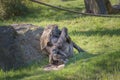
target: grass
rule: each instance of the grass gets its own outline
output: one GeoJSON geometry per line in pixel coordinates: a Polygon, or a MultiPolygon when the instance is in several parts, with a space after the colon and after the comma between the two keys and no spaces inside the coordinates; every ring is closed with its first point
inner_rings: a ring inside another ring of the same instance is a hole
{"type": "MultiPolygon", "coordinates": [[[[16,70],[12,70],[5,72],[1,70],[0,71],[0,80],[119,80],[120,78],[120,28],[120,18],[113,18],[95,17],[83,16],[62,11],[46,7],[41,5],[33,4],[31,8],[30,7],[31,11],[28,15],[15,17],[8,20],[0,21],[0,25],[7,25],[19,23],[28,23],[36,25],[43,27],[50,24],[55,24],[59,25],[60,28],[64,27],[68,27],[69,34],[74,42],[75,42],[82,48],[87,52],[83,53],[78,54],[76,50],[75,53],[74,57],[69,60],[69,62],[63,70],[57,71],[45,72],[42,67],[46,65],[48,63],[47,59],[44,60],[39,62],[35,62],[28,66],[20,68],[21,69],[16,70]]],[[[51,4],[64,7],[75,10],[80,10],[80,11],[84,10],[84,5],[82,0],[68,0],[63,2],[59,0],[50,0],[52,1],[47,1],[51,4]]],[[[115,2],[115,0],[112,1],[115,2]]]]}

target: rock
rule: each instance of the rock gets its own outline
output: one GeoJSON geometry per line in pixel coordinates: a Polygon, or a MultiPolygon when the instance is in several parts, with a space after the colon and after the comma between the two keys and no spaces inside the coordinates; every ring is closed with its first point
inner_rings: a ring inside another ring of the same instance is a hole
{"type": "Polygon", "coordinates": [[[10,26],[13,26],[16,31],[18,34],[17,40],[20,45],[21,49],[22,49],[22,53],[23,57],[25,63],[30,63],[34,60],[40,60],[42,57],[42,53],[40,49],[40,37],[43,31],[43,28],[36,26],[35,26],[31,24],[14,24],[10,26]]]}
{"type": "Polygon", "coordinates": [[[0,29],[0,67],[4,70],[9,70],[9,69],[14,67],[15,68],[23,64],[24,63],[20,60],[22,60],[21,53],[21,52],[18,45],[16,41],[17,35],[17,33],[13,27],[9,26],[1,26],[0,29]]]}
{"type": "Polygon", "coordinates": [[[4,69],[2,70],[7,70],[20,67],[21,66],[28,64],[34,61],[34,60],[38,61],[42,61],[41,60],[43,56],[41,53],[42,53],[40,49],[40,37],[43,31],[43,28],[40,28],[40,27],[29,24],[14,24],[10,26],[1,26],[0,29],[0,68],[4,69]]]}

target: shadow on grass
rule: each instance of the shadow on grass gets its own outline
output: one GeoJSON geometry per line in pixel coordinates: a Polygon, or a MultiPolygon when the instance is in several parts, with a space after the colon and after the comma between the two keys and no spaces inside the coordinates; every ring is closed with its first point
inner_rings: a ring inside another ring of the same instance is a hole
{"type": "MultiPolygon", "coordinates": [[[[47,57],[46,59],[42,59],[44,60],[40,62],[34,62],[36,61],[32,62],[32,64],[27,65],[15,70],[11,71],[5,72],[6,75],[4,77],[5,80],[18,80],[28,77],[35,76],[41,74],[39,75],[44,75],[44,73],[47,73],[42,70],[42,69],[44,66],[48,64],[47,57]],[[13,76],[10,75],[12,74],[13,76]],[[9,74],[10,72],[11,74],[9,74]],[[8,74],[7,75],[7,73],[8,73],[8,74]]],[[[0,77],[0,79],[1,79],[1,78],[0,77]]],[[[2,79],[3,79],[3,78],[2,77],[2,79]]]]}
{"type": "Polygon", "coordinates": [[[18,80],[23,78],[24,77],[32,76],[29,74],[22,74],[20,75],[16,75],[12,77],[9,76],[5,77],[5,80],[18,80]]]}
{"type": "MultiPolygon", "coordinates": [[[[24,21],[25,22],[29,21],[33,21],[33,20],[37,22],[43,21],[46,20],[44,21],[49,21],[54,20],[52,21],[66,20],[71,20],[77,17],[84,17],[86,16],[82,16],[77,14],[64,11],[56,9],[43,6],[40,5],[40,6],[34,8],[30,8],[29,13],[27,15],[19,16],[11,18],[13,21],[17,21],[15,20],[20,21],[24,21]]],[[[68,9],[72,10],[71,9],[75,11],[82,11],[84,7],[82,6],[83,7],[79,6],[81,7],[72,7],[68,9]]]]}
{"type": "Polygon", "coordinates": [[[71,58],[70,59],[70,60],[67,65],[72,64],[70,63],[75,63],[80,60],[86,61],[89,60],[89,59],[100,55],[101,54],[93,54],[86,52],[82,52],[78,53],[75,53],[73,57],[71,58]]]}
{"type": "Polygon", "coordinates": [[[120,50],[118,51],[117,51],[107,54],[102,55],[97,58],[95,63],[92,64],[95,64],[96,67],[98,67],[98,69],[102,70],[107,73],[109,73],[120,72],[120,53],[119,55],[120,51],[120,50]]]}
{"type": "Polygon", "coordinates": [[[70,32],[70,35],[76,35],[81,36],[79,35],[89,36],[93,36],[97,35],[102,36],[106,35],[110,36],[117,35],[115,36],[120,36],[120,29],[114,29],[112,30],[106,29],[102,30],[100,30],[94,31],[91,30],[87,31],[74,31],[70,32]]]}
{"type": "MultiPolygon", "coordinates": [[[[43,61],[43,64],[39,63],[35,63],[25,67],[22,67],[21,69],[13,71],[14,72],[14,76],[7,75],[5,78],[5,79],[10,80],[15,80],[27,78],[31,78],[36,77],[37,78],[38,76],[41,80],[41,78],[46,78],[46,76],[51,76],[55,78],[56,79],[60,79],[65,80],[68,78],[60,76],[56,74],[55,75],[53,71],[53,73],[50,72],[46,72],[42,70],[42,67],[46,65],[45,64],[43,61]],[[21,72],[17,74],[17,73],[15,75],[15,72],[18,72],[20,71],[21,72]],[[40,70],[38,69],[41,68],[40,70]]],[[[84,60],[85,61],[89,59],[90,58],[97,56],[98,55],[94,55],[86,52],[83,52],[79,53],[75,53],[74,57],[70,58],[70,59],[66,66],[70,65],[71,63],[75,63],[80,60],[84,60]]]]}

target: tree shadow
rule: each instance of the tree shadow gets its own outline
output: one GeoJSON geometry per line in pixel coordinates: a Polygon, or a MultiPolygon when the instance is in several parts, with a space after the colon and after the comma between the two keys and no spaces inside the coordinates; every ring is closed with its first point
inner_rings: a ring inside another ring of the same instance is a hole
{"type": "Polygon", "coordinates": [[[83,31],[74,31],[70,32],[70,35],[74,35],[81,36],[79,35],[89,36],[93,36],[97,35],[102,36],[106,35],[111,36],[115,35],[116,36],[120,36],[120,29],[112,29],[114,30],[107,29],[103,29],[105,30],[101,30],[93,31],[95,30],[83,31]]]}
{"type": "MultiPolygon", "coordinates": [[[[29,9],[29,13],[26,15],[13,17],[12,19],[14,20],[18,19],[20,21],[33,21],[33,20],[37,22],[40,21],[38,22],[43,21],[45,20],[46,21],[54,20],[53,21],[67,20],[71,20],[77,17],[84,17],[86,16],[82,16],[80,15],[75,13],[71,13],[66,11],[64,11],[57,9],[44,6],[40,5],[41,6],[31,8],[29,9]]],[[[62,7],[68,9],[75,11],[80,11],[81,12],[84,8],[84,6],[73,7],[71,5],[69,8],[65,7],[62,7]]],[[[61,5],[57,5],[60,7],[61,7],[61,5]]]]}
{"type": "MultiPolygon", "coordinates": [[[[28,14],[26,15],[14,17],[13,16],[12,20],[16,20],[26,22],[35,20],[34,21],[36,22],[45,21],[43,20],[48,21],[52,21],[50,20],[54,21],[69,20],[71,20],[75,18],[80,18],[78,17],[84,18],[88,16],[83,15],[70,12],[64,11],[57,9],[44,6],[40,5],[39,6],[30,8],[28,14]]],[[[72,7],[74,6],[65,7],[60,4],[58,5],[57,6],[67,9],[75,11],[82,12],[85,10],[85,6],[84,5],[80,6],[76,6],[72,7]]],[[[65,2],[70,1],[72,0],[68,0],[66,1],[62,1],[65,2]]]]}

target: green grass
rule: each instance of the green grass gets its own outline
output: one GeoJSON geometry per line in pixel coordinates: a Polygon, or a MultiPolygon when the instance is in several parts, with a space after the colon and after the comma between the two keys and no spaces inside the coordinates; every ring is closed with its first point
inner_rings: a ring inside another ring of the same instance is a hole
{"type": "MultiPolygon", "coordinates": [[[[48,63],[47,59],[43,60],[43,62],[35,62],[28,66],[20,68],[21,69],[16,70],[12,70],[5,72],[1,70],[0,71],[0,80],[119,80],[120,78],[120,18],[113,18],[95,17],[83,16],[76,14],[74,14],[58,10],[35,4],[32,5],[34,6],[29,9],[31,9],[29,14],[25,16],[20,16],[12,18],[8,20],[0,21],[0,25],[7,25],[19,23],[28,23],[36,25],[43,27],[50,24],[55,24],[59,25],[60,28],[64,27],[68,27],[69,34],[74,42],[75,42],[82,48],[87,52],[83,53],[78,54],[76,50],[73,58],[71,58],[65,68],[59,71],[55,71],[47,72],[43,71],[43,66],[44,66],[48,63]]],[[[84,5],[82,0],[71,0],[63,2],[59,0],[52,0],[48,2],[55,5],[64,7],[75,10],[80,10],[80,11],[84,10],[84,5]]],[[[115,2],[115,0],[112,1],[115,2]]]]}

